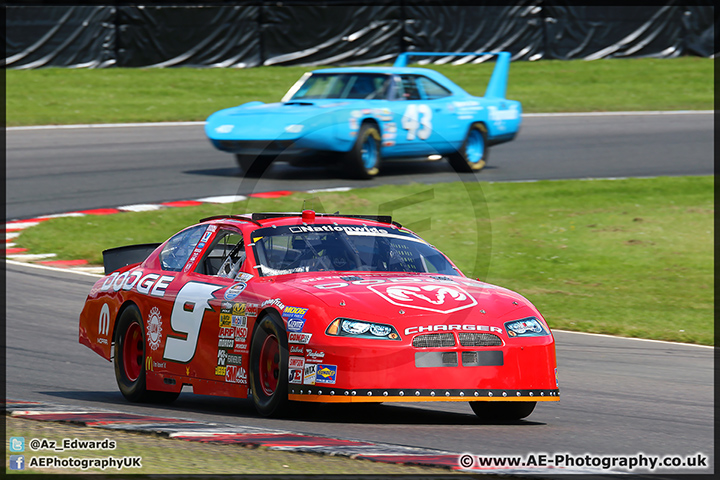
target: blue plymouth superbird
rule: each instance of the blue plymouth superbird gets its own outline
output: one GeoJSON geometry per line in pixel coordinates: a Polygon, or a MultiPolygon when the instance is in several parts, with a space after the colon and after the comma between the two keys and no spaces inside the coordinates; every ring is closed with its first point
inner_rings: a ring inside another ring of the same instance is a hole
{"type": "Polygon", "coordinates": [[[384,159],[424,157],[434,161],[446,157],[455,170],[461,172],[479,171],[486,165],[490,146],[515,139],[521,123],[521,103],[505,99],[510,61],[509,52],[463,53],[409,52],[400,54],[392,67],[327,68],[306,73],[286,94],[280,102],[267,104],[257,101],[218,111],[208,117],[205,127],[206,135],[217,149],[234,154],[246,176],[259,176],[275,160],[287,160],[293,165],[321,165],[340,162],[344,170],[356,178],[371,178],[377,175],[384,159]],[[483,98],[472,96],[443,75],[431,69],[406,67],[408,56],[443,56],[466,55],[495,55],[497,60],[483,98]]]}

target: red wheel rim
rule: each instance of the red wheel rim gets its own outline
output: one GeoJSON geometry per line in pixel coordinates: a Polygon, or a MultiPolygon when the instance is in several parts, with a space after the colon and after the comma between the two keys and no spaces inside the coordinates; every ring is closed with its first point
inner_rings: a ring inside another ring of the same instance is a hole
{"type": "Polygon", "coordinates": [[[271,333],[265,340],[261,349],[259,370],[261,387],[266,395],[272,396],[277,387],[280,367],[279,360],[280,355],[278,338],[271,333]]]}
{"type": "Polygon", "coordinates": [[[141,328],[138,323],[134,322],[127,329],[123,346],[123,367],[125,375],[130,381],[134,382],[139,377],[143,363],[143,342],[141,328]]]}

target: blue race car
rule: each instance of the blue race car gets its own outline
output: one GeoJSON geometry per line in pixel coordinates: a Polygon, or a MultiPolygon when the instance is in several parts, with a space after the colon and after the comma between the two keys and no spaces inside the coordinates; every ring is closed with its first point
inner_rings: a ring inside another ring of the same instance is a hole
{"type": "Polygon", "coordinates": [[[218,111],[207,117],[205,132],[215,148],[235,155],[246,176],[260,176],[274,159],[288,160],[292,165],[320,165],[341,161],[344,170],[357,178],[371,178],[378,174],[382,161],[389,159],[425,157],[435,161],[445,156],[457,172],[479,171],[486,165],[489,146],[514,140],[521,124],[521,103],[505,98],[510,61],[509,52],[467,53],[408,52],[400,54],[392,67],[328,68],[307,73],[286,93],[281,102],[267,104],[257,101],[218,111]],[[406,67],[408,56],[440,56],[463,55],[496,55],[497,60],[484,97],[473,97],[441,74],[431,69],[406,67]]]}

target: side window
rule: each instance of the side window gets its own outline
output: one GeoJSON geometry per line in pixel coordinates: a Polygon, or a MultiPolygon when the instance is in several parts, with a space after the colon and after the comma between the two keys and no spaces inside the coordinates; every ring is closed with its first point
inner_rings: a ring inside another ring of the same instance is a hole
{"type": "Polygon", "coordinates": [[[414,76],[406,75],[402,75],[401,78],[402,92],[401,99],[408,100],[420,100],[420,96],[416,85],[414,76]]]}
{"type": "Polygon", "coordinates": [[[245,251],[243,238],[241,233],[235,230],[221,229],[217,234],[215,240],[203,259],[198,265],[196,272],[204,274],[224,277],[229,278],[234,278],[241,270],[245,260],[245,251]]]}
{"type": "Polygon", "coordinates": [[[419,86],[424,92],[426,99],[431,100],[446,97],[451,95],[451,92],[444,87],[426,77],[417,77],[416,80],[419,86]]]}
{"type": "Polygon", "coordinates": [[[179,271],[183,268],[196,246],[203,236],[207,227],[206,225],[201,225],[184,230],[177,234],[168,241],[159,255],[159,259],[161,263],[161,269],[169,271],[179,271]]]}

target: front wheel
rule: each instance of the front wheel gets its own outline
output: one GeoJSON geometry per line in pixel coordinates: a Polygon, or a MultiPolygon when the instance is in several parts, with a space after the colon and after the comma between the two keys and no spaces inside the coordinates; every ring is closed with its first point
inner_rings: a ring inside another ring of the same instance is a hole
{"type": "Polygon", "coordinates": [[[122,394],[128,401],[136,402],[170,403],[178,397],[180,392],[150,391],[146,389],[146,377],[144,365],[145,351],[145,336],[142,318],[139,310],[135,305],[131,305],[123,311],[118,321],[115,333],[114,348],[114,366],[117,383],[122,394]]]}
{"type": "Polygon", "coordinates": [[[359,130],[356,141],[352,149],[346,154],[347,164],[351,174],[356,178],[363,179],[369,179],[375,177],[379,172],[379,168],[381,160],[381,136],[377,127],[371,123],[364,123],[359,130]]]}
{"type": "Polygon", "coordinates": [[[473,123],[470,127],[461,148],[448,157],[449,162],[454,169],[458,172],[476,172],[482,170],[486,165],[489,154],[489,150],[487,146],[487,129],[483,123],[473,123]]]}
{"type": "Polygon", "coordinates": [[[274,313],[268,313],[261,318],[256,326],[251,343],[250,356],[250,384],[252,391],[252,397],[256,408],[261,415],[269,417],[278,417],[287,413],[289,403],[288,396],[288,347],[287,336],[282,321],[274,313]]]}
{"type": "Polygon", "coordinates": [[[479,401],[477,402],[469,402],[472,409],[479,418],[485,421],[510,421],[523,419],[531,414],[535,407],[537,402],[495,402],[479,401]]]}
{"type": "Polygon", "coordinates": [[[252,155],[236,154],[236,159],[238,164],[244,172],[244,176],[253,178],[260,177],[268,168],[274,159],[273,155],[252,155]]]}

